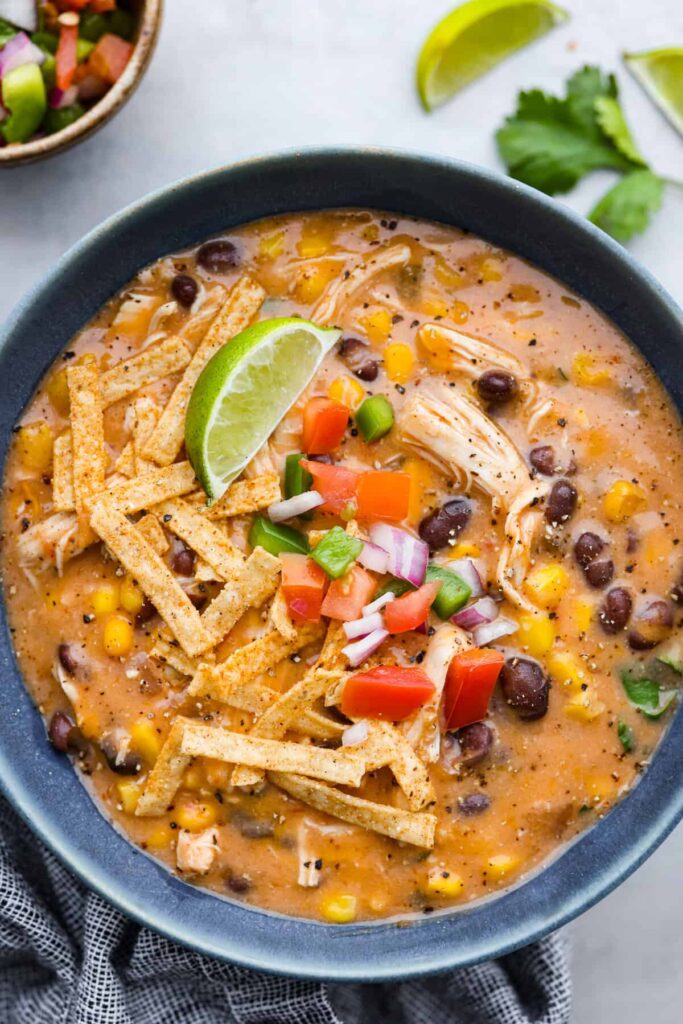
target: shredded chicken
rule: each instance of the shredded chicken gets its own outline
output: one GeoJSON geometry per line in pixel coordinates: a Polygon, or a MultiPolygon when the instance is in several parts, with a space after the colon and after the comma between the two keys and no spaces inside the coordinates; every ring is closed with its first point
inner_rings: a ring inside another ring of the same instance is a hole
{"type": "Polygon", "coordinates": [[[180,870],[189,874],[206,874],[211,868],[218,850],[219,837],[217,829],[213,827],[198,833],[193,833],[183,830],[178,832],[176,855],[177,865],[180,870]]]}
{"type": "Polygon", "coordinates": [[[63,562],[79,553],[84,549],[77,544],[77,523],[75,513],[56,513],[35,524],[18,537],[18,545],[21,566],[25,569],[41,568],[54,563],[61,575],[63,562]]]}
{"type": "Polygon", "coordinates": [[[297,831],[297,849],[299,864],[297,883],[300,887],[313,888],[319,886],[320,876],[320,860],[310,847],[310,830],[306,820],[302,818],[297,831]]]}
{"type": "Polygon", "coordinates": [[[437,629],[430,641],[425,660],[422,667],[435,686],[435,693],[429,702],[404,721],[402,728],[405,736],[423,761],[433,763],[439,760],[441,734],[439,726],[438,711],[449,665],[453,657],[472,646],[471,637],[453,624],[447,623],[437,629]]]}
{"type": "Polygon", "coordinates": [[[521,378],[526,378],[526,370],[519,359],[490,342],[435,323],[431,322],[423,324],[417,334],[417,340],[428,351],[434,346],[440,351],[447,350],[449,359],[449,370],[470,377],[476,377],[490,369],[503,369],[521,378]]]}
{"type": "Polygon", "coordinates": [[[412,255],[409,246],[398,244],[376,251],[346,274],[338,277],[323,294],[311,312],[310,319],[318,324],[333,326],[338,325],[343,319],[344,310],[352,299],[357,291],[367,285],[369,281],[377,275],[394,267],[405,265],[412,255]]]}

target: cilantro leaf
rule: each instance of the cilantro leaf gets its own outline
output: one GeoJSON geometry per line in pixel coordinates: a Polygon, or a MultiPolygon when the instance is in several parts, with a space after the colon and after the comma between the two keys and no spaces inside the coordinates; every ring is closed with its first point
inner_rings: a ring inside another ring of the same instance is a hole
{"type": "Polygon", "coordinates": [[[622,109],[617,99],[610,96],[598,96],[593,103],[597,121],[605,135],[611,139],[615,146],[626,158],[634,164],[647,167],[647,162],[639,151],[628,126],[622,109]]]}
{"type": "Polygon", "coordinates": [[[625,753],[630,753],[634,750],[635,744],[635,740],[633,730],[627,723],[622,720],[619,720],[617,730],[619,740],[625,753]]]}
{"type": "Polygon", "coordinates": [[[659,209],[662,200],[663,184],[662,179],[649,170],[644,169],[634,170],[625,176],[600,199],[589,215],[590,220],[618,240],[623,242],[628,240],[635,234],[643,231],[648,226],[651,215],[659,209]]]}
{"type": "Polygon", "coordinates": [[[655,681],[647,678],[634,676],[627,670],[621,673],[621,680],[629,702],[647,717],[654,719],[659,718],[671,705],[676,699],[678,690],[665,690],[655,681]]]}

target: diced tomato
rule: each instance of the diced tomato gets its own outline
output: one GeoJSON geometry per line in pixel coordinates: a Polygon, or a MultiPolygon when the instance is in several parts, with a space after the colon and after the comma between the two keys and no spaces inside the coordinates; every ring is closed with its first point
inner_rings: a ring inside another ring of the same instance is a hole
{"type": "Polygon", "coordinates": [[[449,665],[444,692],[444,702],[445,724],[448,730],[458,729],[483,719],[486,715],[490,698],[504,662],[504,655],[500,652],[485,648],[474,648],[455,656],[449,665]]]}
{"type": "Polygon", "coordinates": [[[379,471],[370,471],[360,475],[357,488],[358,508],[359,518],[399,522],[406,518],[409,509],[411,482],[410,474],[401,472],[379,471]]]}
{"type": "Polygon", "coordinates": [[[314,397],[307,402],[303,414],[303,437],[302,441],[303,449],[307,454],[328,454],[338,447],[344,435],[348,423],[349,413],[348,408],[340,402],[324,397],[314,397]]]}
{"type": "Polygon", "coordinates": [[[364,717],[379,718],[391,721],[400,721],[419,708],[435,694],[435,686],[423,670],[417,668],[397,666],[379,666],[366,672],[362,672],[350,677],[344,688],[341,705],[342,712],[350,717],[364,717]]]}
{"type": "Polygon", "coordinates": [[[117,4],[115,0],[89,0],[91,10],[96,13],[105,13],[116,9],[117,4]]]}
{"type": "Polygon", "coordinates": [[[77,66],[77,56],[78,25],[61,25],[59,39],[56,55],[56,84],[59,89],[66,90],[71,86],[77,66]]]}
{"type": "Polygon", "coordinates": [[[318,511],[340,514],[349,504],[354,503],[359,475],[355,472],[339,466],[334,466],[309,460],[301,460],[300,465],[310,473],[314,479],[313,488],[319,492],[325,499],[324,504],[318,507],[318,511]]]}
{"type": "Polygon", "coordinates": [[[57,0],[57,8],[61,11],[80,10],[87,6],[91,3],[91,0],[57,0]]]}
{"type": "Polygon", "coordinates": [[[372,596],[377,588],[377,583],[362,566],[354,565],[344,576],[337,580],[332,581],[322,605],[322,614],[334,619],[345,621],[351,621],[361,617],[363,606],[369,603],[372,596]]]}
{"type": "Polygon", "coordinates": [[[291,617],[297,621],[318,622],[321,616],[321,610],[327,579],[325,572],[306,555],[293,553],[282,553],[280,557],[282,564],[282,591],[291,617]]]}
{"type": "Polygon", "coordinates": [[[113,33],[105,33],[97,43],[88,60],[88,65],[92,73],[102,78],[110,84],[114,84],[120,77],[127,64],[134,46],[113,33]]]}
{"type": "Polygon", "coordinates": [[[419,589],[407,593],[387,605],[384,611],[384,619],[386,628],[392,635],[416,629],[426,621],[432,603],[441,587],[441,583],[436,581],[423,584],[419,589]]]}

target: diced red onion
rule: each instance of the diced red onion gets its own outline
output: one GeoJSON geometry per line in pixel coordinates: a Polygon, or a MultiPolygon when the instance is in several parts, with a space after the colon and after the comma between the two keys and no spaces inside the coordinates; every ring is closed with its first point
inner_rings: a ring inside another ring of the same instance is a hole
{"type": "Polygon", "coordinates": [[[393,575],[419,587],[424,581],[429,555],[429,549],[427,544],[402,530],[383,523],[374,525],[370,531],[371,540],[381,548],[385,550],[389,556],[388,571],[393,575]]]}
{"type": "Polygon", "coordinates": [[[388,631],[384,629],[378,629],[363,638],[353,643],[346,646],[342,649],[342,653],[346,656],[352,667],[357,667],[379,648],[384,641],[389,635],[388,631]]]}
{"type": "Polygon", "coordinates": [[[497,605],[493,599],[489,597],[484,597],[453,615],[452,618],[453,623],[463,629],[471,631],[477,627],[494,621],[498,616],[499,610],[497,605]]]}
{"type": "Polygon", "coordinates": [[[472,634],[476,647],[484,646],[500,638],[508,635],[517,631],[518,627],[517,623],[500,615],[494,622],[489,623],[476,627],[472,634]]]}
{"type": "Polygon", "coordinates": [[[268,509],[268,516],[272,522],[280,522],[303,514],[323,504],[325,499],[317,490],[311,490],[285,500],[274,503],[268,509]]]}
{"type": "Polygon", "coordinates": [[[379,573],[385,573],[388,571],[389,557],[386,551],[374,544],[366,541],[361,552],[358,557],[358,562],[366,568],[379,573]]]}
{"type": "Polygon", "coordinates": [[[347,638],[351,640],[366,636],[375,630],[382,630],[384,626],[383,618],[380,612],[376,612],[359,619],[343,623],[343,629],[347,638]]]}
{"type": "Polygon", "coordinates": [[[78,86],[72,84],[68,89],[63,90],[56,86],[51,89],[48,94],[48,105],[54,109],[61,109],[65,107],[72,106],[78,100],[78,86]]]}
{"type": "Polygon", "coordinates": [[[34,32],[38,29],[37,6],[36,0],[0,0],[0,16],[12,25],[29,32],[34,32]]]}
{"type": "Polygon", "coordinates": [[[31,41],[29,37],[23,32],[19,32],[18,34],[10,38],[0,51],[0,79],[16,68],[29,63],[43,64],[45,57],[45,53],[31,41]]]}
{"type": "Polygon", "coordinates": [[[448,562],[448,568],[460,576],[463,580],[471,589],[471,596],[476,598],[483,594],[484,590],[479,572],[475,563],[471,558],[463,558],[448,562]]]}
{"type": "Polygon", "coordinates": [[[384,608],[388,604],[395,600],[395,594],[389,591],[374,600],[374,601],[363,607],[362,611],[364,616],[369,615],[384,608]]]}
{"type": "Polygon", "coordinates": [[[359,744],[365,741],[368,737],[368,722],[365,720],[360,720],[348,728],[342,733],[341,742],[343,747],[347,747],[359,744]]]}

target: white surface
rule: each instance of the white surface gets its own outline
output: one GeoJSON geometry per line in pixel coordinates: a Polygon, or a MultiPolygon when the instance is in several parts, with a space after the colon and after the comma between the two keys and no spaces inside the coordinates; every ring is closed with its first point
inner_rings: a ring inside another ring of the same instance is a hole
{"type": "MultiPolygon", "coordinates": [[[[493,132],[512,109],[517,89],[537,85],[559,92],[566,76],[587,61],[617,70],[627,113],[642,150],[660,172],[683,179],[683,144],[619,65],[620,52],[683,43],[683,6],[679,0],[568,0],[572,21],[506,62],[431,117],[421,112],[413,89],[412,68],[418,45],[432,23],[448,9],[448,0],[169,0],[159,48],[143,84],[122,113],[98,135],[65,155],[30,167],[0,172],[0,317],[65,249],[105,217],[152,189],[191,173],[251,155],[304,145],[365,144],[440,153],[496,167],[493,132]]],[[[683,993],[680,970],[683,948],[679,869],[683,856],[683,830],[679,830],[637,875],[574,926],[577,1024],[681,1024],[683,993]]],[[[669,189],[654,226],[630,248],[683,303],[683,190],[669,189]]],[[[584,213],[611,181],[609,173],[595,174],[566,201],[584,213]]]]}

